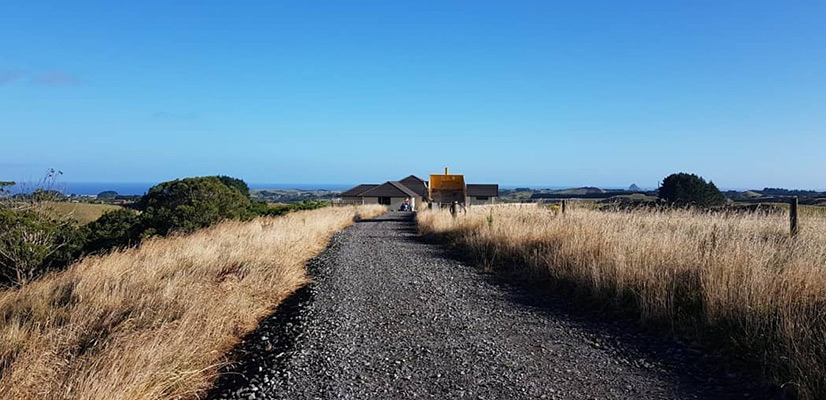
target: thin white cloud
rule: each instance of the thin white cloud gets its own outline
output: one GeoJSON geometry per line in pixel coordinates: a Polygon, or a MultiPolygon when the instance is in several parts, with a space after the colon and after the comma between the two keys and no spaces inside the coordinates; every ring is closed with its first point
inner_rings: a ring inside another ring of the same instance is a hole
{"type": "Polygon", "coordinates": [[[79,84],[81,81],[77,76],[62,70],[53,70],[31,75],[29,79],[31,83],[39,85],[50,86],[70,86],[79,84]]]}
{"type": "Polygon", "coordinates": [[[13,69],[0,69],[0,85],[11,83],[24,77],[25,74],[22,71],[13,69]]]}

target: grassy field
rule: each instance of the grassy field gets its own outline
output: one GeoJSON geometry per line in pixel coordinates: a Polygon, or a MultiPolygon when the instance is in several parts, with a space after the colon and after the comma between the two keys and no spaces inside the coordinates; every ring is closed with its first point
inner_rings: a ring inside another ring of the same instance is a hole
{"type": "Polygon", "coordinates": [[[289,294],[308,281],[304,264],[324,248],[331,234],[351,224],[357,214],[367,219],[386,211],[381,205],[323,209],[299,212],[276,218],[260,218],[247,222],[229,221],[190,235],[148,240],[140,247],[100,257],[87,258],[65,270],[15,289],[0,292],[0,399],[168,399],[197,398],[209,387],[228,350],[249,332],[289,294]]]}
{"type": "MultiPolygon", "coordinates": [[[[826,206],[816,205],[799,205],[799,214],[802,221],[804,221],[809,218],[826,218],[826,206]]],[[[789,208],[789,203],[765,203],[760,206],[776,207],[781,208],[787,211],[789,208]]]]}
{"type": "Polygon", "coordinates": [[[664,324],[685,335],[723,341],[741,354],[758,361],[777,382],[799,390],[802,398],[824,398],[826,394],[826,261],[826,217],[815,214],[802,219],[800,236],[792,240],[788,234],[788,216],[784,214],[734,214],[673,211],[604,212],[574,207],[564,215],[535,206],[509,207],[473,207],[468,215],[453,219],[445,211],[423,212],[418,217],[421,232],[451,241],[486,266],[508,269],[516,273],[551,278],[549,282],[575,288],[586,297],[599,300],[623,310],[636,310],[644,321],[664,324]]]}
{"type": "Polygon", "coordinates": [[[76,220],[81,224],[87,224],[99,218],[104,212],[120,209],[120,206],[105,204],[79,203],[64,202],[50,202],[46,207],[59,216],[64,217],[68,217],[76,220]]]}

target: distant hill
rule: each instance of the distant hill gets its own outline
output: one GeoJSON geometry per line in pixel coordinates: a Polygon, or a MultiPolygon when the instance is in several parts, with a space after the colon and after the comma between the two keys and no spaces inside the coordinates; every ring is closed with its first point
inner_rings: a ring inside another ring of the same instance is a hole
{"type": "Polygon", "coordinates": [[[602,199],[621,194],[627,194],[626,190],[606,190],[595,187],[580,187],[578,188],[574,188],[559,190],[533,192],[529,198],[533,200],[540,199],[564,199],[575,198],[602,199]]]}
{"type": "Polygon", "coordinates": [[[780,188],[765,188],[758,192],[766,196],[787,196],[810,197],[819,197],[826,196],[826,192],[819,192],[812,190],[792,190],[780,188]]]}
{"type": "Polygon", "coordinates": [[[603,194],[607,192],[601,188],[593,187],[578,187],[580,188],[575,188],[560,190],[556,190],[551,192],[552,194],[569,195],[586,195],[603,194]]]}
{"type": "Polygon", "coordinates": [[[631,184],[629,188],[628,187],[628,191],[637,192],[639,192],[643,190],[638,186],[635,184],[631,184]]]}

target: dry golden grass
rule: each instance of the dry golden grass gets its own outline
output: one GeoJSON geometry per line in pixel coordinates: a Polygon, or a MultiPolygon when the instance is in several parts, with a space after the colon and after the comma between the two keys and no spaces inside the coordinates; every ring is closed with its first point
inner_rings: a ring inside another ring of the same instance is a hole
{"type": "Polygon", "coordinates": [[[116,210],[123,207],[107,204],[78,203],[66,202],[49,202],[45,207],[52,212],[58,217],[67,217],[75,220],[81,224],[87,224],[97,219],[106,212],[116,210]]]}
{"type": "Polygon", "coordinates": [[[262,218],[247,222],[231,221],[185,236],[149,240],[139,248],[82,260],[65,271],[51,275],[17,289],[0,292],[0,399],[168,399],[195,398],[209,387],[227,351],[249,332],[289,294],[308,281],[303,264],[324,248],[331,234],[351,224],[357,212],[365,219],[385,212],[384,207],[361,206],[324,209],[293,213],[277,218],[262,218]]]}
{"type": "Polygon", "coordinates": [[[445,212],[423,212],[418,218],[422,233],[441,235],[473,254],[482,263],[499,267],[520,266],[523,272],[541,274],[586,290],[592,297],[626,307],[630,305],[640,312],[644,320],[670,324],[677,330],[726,340],[735,349],[760,361],[779,382],[798,387],[804,397],[826,397],[826,218],[811,216],[801,220],[801,234],[792,240],[789,236],[787,215],[730,215],[683,211],[604,212],[574,208],[564,215],[534,206],[498,207],[473,207],[471,212],[454,220],[445,212]]]}

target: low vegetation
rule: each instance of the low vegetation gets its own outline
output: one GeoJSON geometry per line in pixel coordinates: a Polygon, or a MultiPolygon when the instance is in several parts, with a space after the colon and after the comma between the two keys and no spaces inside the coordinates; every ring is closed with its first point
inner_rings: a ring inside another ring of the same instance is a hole
{"type": "Polygon", "coordinates": [[[81,255],[85,240],[85,230],[78,226],[73,220],[57,217],[51,212],[40,207],[41,202],[32,207],[9,209],[0,208],[0,287],[10,284],[19,285],[24,284],[38,276],[50,271],[62,268],[81,255]]]}
{"type": "Polygon", "coordinates": [[[20,285],[47,272],[64,268],[83,255],[104,253],[119,248],[139,245],[141,241],[151,237],[190,232],[210,226],[225,220],[249,220],[258,216],[279,216],[293,211],[314,209],[328,206],[327,202],[311,201],[271,207],[267,204],[250,198],[248,185],[242,180],[226,176],[212,176],[180,179],[161,183],[153,187],[128,209],[106,204],[87,204],[59,201],[63,195],[57,191],[45,189],[0,198],[0,241],[0,287],[20,285]]]}
{"type": "Polygon", "coordinates": [[[120,206],[108,204],[99,204],[62,201],[49,203],[49,208],[56,218],[68,218],[74,220],[79,224],[84,225],[94,221],[101,217],[104,213],[122,209],[120,206]]]}
{"type": "Polygon", "coordinates": [[[297,203],[281,204],[270,204],[267,209],[261,212],[263,215],[274,216],[282,215],[294,211],[309,210],[326,207],[330,205],[329,202],[321,200],[305,200],[297,203]]]}
{"type": "Polygon", "coordinates": [[[789,389],[798,391],[803,398],[823,398],[826,394],[826,320],[822,311],[826,300],[826,218],[813,215],[802,220],[800,235],[790,238],[787,214],[705,212],[696,210],[639,210],[631,212],[610,212],[570,207],[565,215],[554,209],[526,205],[498,207],[474,207],[468,214],[453,218],[445,211],[420,212],[418,219],[421,232],[452,242],[484,265],[526,275],[545,278],[556,287],[573,289],[585,298],[594,299],[617,310],[634,310],[645,322],[662,324],[691,337],[722,342],[763,366],[768,374],[789,389]]]}
{"type": "Polygon", "coordinates": [[[65,270],[0,293],[0,399],[174,399],[199,397],[209,387],[228,351],[285,297],[308,280],[304,264],[324,248],[330,235],[352,223],[355,217],[369,218],[385,212],[381,205],[322,209],[293,213],[277,218],[258,218],[248,221],[226,221],[191,234],[147,239],[140,247],[121,250],[102,256],[88,257],[65,270]]]}

